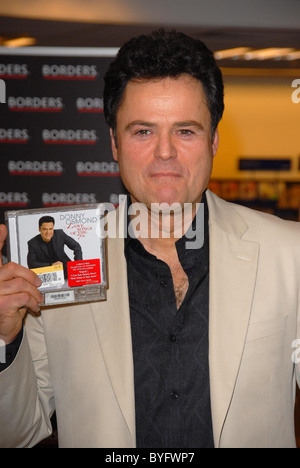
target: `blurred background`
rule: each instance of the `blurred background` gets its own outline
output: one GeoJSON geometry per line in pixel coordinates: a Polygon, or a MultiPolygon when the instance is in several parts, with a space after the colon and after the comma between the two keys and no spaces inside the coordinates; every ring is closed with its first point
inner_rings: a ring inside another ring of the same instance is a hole
{"type": "MultiPolygon", "coordinates": [[[[100,49],[105,48],[108,57],[112,57],[123,42],[136,35],[150,32],[158,27],[175,28],[204,41],[213,52],[223,72],[225,83],[225,114],[220,126],[220,147],[216,157],[210,188],[221,197],[292,220],[299,221],[300,187],[300,0],[294,0],[174,0],[9,0],[0,0],[0,76],[7,84],[7,97],[20,95],[20,79],[9,72],[9,65],[14,61],[19,64],[30,62],[32,78],[36,55],[55,56],[57,50],[48,48],[68,48],[63,52],[67,58],[70,50],[81,57],[97,55],[100,49]]],[[[70,147],[58,146],[45,150],[40,137],[33,138],[30,130],[25,135],[32,142],[29,151],[27,142],[22,146],[10,136],[17,129],[26,129],[30,125],[23,121],[25,113],[13,113],[7,104],[0,104],[0,222],[4,220],[4,210],[18,208],[17,198],[22,199],[26,208],[38,208],[39,200],[21,196],[30,192],[29,186],[35,186],[42,191],[45,185],[52,186],[55,194],[65,193],[64,179],[39,170],[40,180],[30,169],[21,170],[27,160],[60,161],[62,167],[70,147]],[[9,169],[10,161],[18,163],[15,170],[9,169]]],[[[93,164],[84,168],[89,175],[88,183],[95,195],[95,201],[111,201],[117,204],[117,196],[123,192],[116,167],[95,171],[93,164]],[[105,177],[114,173],[115,177],[105,177]]],[[[95,162],[96,156],[90,154],[91,148],[83,144],[75,158],[86,163],[95,162]]],[[[104,136],[95,148],[104,162],[110,161],[109,146],[104,136]]],[[[55,127],[53,114],[42,113],[43,128],[71,128],[60,123],[55,127]]],[[[70,170],[68,178],[75,178],[79,193],[83,178],[77,180],[81,170],[70,170]]],[[[96,89],[81,94],[86,98],[101,98],[101,83],[98,96],[96,89]]],[[[75,196],[57,199],[58,204],[83,200],[75,196]]],[[[46,87],[34,90],[34,96],[44,96],[46,87]]],[[[24,95],[30,96],[29,85],[23,79],[24,95]]],[[[76,117],[72,126],[80,125],[76,117]]],[[[57,91],[62,91],[56,81],[57,91]]]]}

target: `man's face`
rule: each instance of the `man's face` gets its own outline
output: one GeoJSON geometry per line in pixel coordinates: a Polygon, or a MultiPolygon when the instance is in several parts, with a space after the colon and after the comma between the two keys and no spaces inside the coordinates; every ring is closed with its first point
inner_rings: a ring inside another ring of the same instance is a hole
{"type": "Polygon", "coordinates": [[[54,224],[50,222],[51,223],[43,223],[41,227],[39,228],[41,236],[44,242],[50,242],[53,236],[54,232],[54,224]]]}
{"type": "Polygon", "coordinates": [[[157,80],[148,80],[132,81],[128,83],[117,116],[117,146],[111,133],[113,157],[119,164],[121,177],[134,202],[144,203],[149,209],[152,203],[193,203],[200,202],[203,192],[206,188],[212,171],[212,163],[218,147],[218,132],[216,131],[212,141],[211,128],[211,117],[206,102],[204,90],[200,82],[187,75],[183,75],[178,78],[168,78],[157,80]]]}

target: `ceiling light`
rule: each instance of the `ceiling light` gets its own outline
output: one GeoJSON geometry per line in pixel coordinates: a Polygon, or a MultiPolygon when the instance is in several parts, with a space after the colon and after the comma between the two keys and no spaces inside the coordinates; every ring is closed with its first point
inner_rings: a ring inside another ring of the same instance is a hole
{"type": "Polygon", "coordinates": [[[7,39],[3,41],[3,45],[6,47],[14,48],[17,47],[22,47],[31,46],[35,44],[36,43],[36,39],[31,37],[20,37],[12,39],[7,39]]]}
{"type": "Polygon", "coordinates": [[[294,60],[299,60],[300,58],[300,50],[296,50],[292,52],[287,54],[284,58],[287,60],[291,61],[294,60]]]}
{"type": "Polygon", "coordinates": [[[242,55],[245,55],[248,51],[252,50],[248,47],[239,47],[237,48],[228,49],[217,51],[214,54],[214,55],[217,60],[219,60],[231,58],[233,59],[238,58],[242,55]]]}
{"type": "Polygon", "coordinates": [[[235,60],[260,60],[258,61],[267,60],[286,60],[291,61],[300,59],[300,51],[292,48],[268,48],[260,49],[256,50],[249,47],[236,47],[238,48],[227,49],[216,51],[214,54],[216,60],[230,59],[235,60]]]}
{"type": "Polygon", "coordinates": [[[290,48],[265,48],[267,49],[253,50],[251,51],[246,53],[244,57],[247,60],[261,60],[276,59],[280,59],[284,57],[288,54],[294,52],[294,49],[290,48]]]}

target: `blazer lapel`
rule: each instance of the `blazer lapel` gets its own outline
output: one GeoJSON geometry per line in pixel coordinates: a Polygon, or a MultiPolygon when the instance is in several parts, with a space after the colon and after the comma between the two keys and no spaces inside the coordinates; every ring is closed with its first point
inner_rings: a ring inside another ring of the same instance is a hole
{"type": "Polygon", "coordinates": [[[210,233],[210,328],[209,332],[210,346],[209,350],[211,398],[215,445],[219,446],[223,427],[233,394],[241,360],[249,322],[255,284],[259,251],[259,245],[241,238],[249,228],[245,222],[230,205],[208,192],[208,197],[210,233]]]}
{"type": "Polygon", "coordinates": [[[132,436],[135,444],[135,415],[134,392],[134,382],[132,348],[131,331],[128,292],[126,260],[124,254],[124,239],[120,238],[111,239],[107,238],[107,244],[108,266],[108,278],[109,286],[107,296],[107,301],[91,304],[92,312],[99,340],[99,344],[107,367],[108,372],[115,395],[132,436]]]}

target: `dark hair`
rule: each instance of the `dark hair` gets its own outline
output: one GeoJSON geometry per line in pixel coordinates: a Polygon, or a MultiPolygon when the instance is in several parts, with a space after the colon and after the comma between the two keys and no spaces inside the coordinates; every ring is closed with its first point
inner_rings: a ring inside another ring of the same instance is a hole
{"type": "Polygon", "coordinates": [[[115,134],[116,130],[116,115],[122,100],[123,94],[129,81],[136,79],[147,79],[171,77],[177,77],[183,74],[188,74],[200,81],[204,89],[211,118],[212,136],[213,136],[224,111],[224,96],[222,75],[212,53],[202,41],[194,39],[182,33],[174,31],[167,32],[162,29],[147,36],[143,35],[130,40],[121,47],[115,59],[111,64],[105,76],[104,99],[104,110],[106,121],[115,134]]]}
{"type": "Polygon", "coordinates": [[[53,217],[49,216],[43,216],[43,217],[39,219],[39,228],[41,227],[43,223],[51,223],[55,224],[55,221],[53,217]]]}

